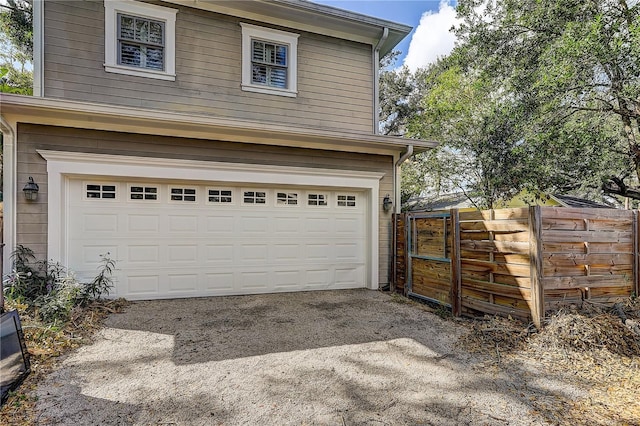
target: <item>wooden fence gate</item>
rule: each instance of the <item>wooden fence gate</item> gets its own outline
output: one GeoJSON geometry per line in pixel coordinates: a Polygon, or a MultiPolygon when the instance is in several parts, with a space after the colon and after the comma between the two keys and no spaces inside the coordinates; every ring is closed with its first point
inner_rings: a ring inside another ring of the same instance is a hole
{"type": "Polygon", "coordinates": [[[455,315],[459,315],[460,308],[459,249],[459,237],[458,214],[457,210],[443,212],[421,213],[408,213],[405,218],[406,236],[406,265],[404,269],[406,278],[405,293],[410,296],[437,303],[450,307],[455,315]]]}

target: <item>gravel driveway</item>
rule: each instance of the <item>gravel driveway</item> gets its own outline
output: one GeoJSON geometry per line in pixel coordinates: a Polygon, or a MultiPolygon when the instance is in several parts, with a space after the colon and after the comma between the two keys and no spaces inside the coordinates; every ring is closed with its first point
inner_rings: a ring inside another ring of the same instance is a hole
{"type": "Polygon", "coordinates": [[[445,321],[416,304],[402,303],[404,299],[369,290],[354,290],[137,302],[130,305],[125,313],[111,315],[93,344],[81,348],[62,361],[60,366],[37,387],[39,424],[164,425],[209,425],[224,424],[279,425],[292,424],[351,425],[355,424],[516,425],[546,424],[545,419],[528,404],[534,399],[559,395],[563,386],[546,377],[538,377],[535,369],[524,366],[518,374],[509,375],[456,348],[456,340],[465,329],[452,320],[445,321]]]}

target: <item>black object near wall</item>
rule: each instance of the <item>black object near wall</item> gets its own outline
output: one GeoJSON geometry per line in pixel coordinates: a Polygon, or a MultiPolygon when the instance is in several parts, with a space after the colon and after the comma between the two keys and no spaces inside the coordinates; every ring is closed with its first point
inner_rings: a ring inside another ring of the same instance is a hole
{"type": "Polygon", "coordinates": [[[1,393],[0,406],[5,402],[9,395],[9,392],[17,388],[27,376],[30,372],[30,362],[18,314],[16,310],[0,314],[0,385],[1,393]]]}

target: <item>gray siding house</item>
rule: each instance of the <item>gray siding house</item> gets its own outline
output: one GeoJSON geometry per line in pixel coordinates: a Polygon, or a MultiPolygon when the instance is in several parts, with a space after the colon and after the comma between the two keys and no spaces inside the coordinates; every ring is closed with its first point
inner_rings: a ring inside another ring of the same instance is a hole
{"type": "Polygon", "coordinates": [[[142,299],[229,295],[361,287],[375,289],[388,282],[392,213],[399,204],[399,163],[414,151],[431,148],[435,144],[377,135],[377,63],[412,29],[407,26],[305,1],[283,0],[230,1],[190,0],[142,1],[36,1],[34,5],[34,97],[0,94],[1,127],[4,141],[4,273],[10,269],[10,252],[18,243],[32,248],[39,257],[61,262],[82,278],[94,277],[101,254],[109,253],[117,265],[113,296],[142,299]],[[37,200],[27,200],[22,192],[30,177],[40,186],[37,200]]]}

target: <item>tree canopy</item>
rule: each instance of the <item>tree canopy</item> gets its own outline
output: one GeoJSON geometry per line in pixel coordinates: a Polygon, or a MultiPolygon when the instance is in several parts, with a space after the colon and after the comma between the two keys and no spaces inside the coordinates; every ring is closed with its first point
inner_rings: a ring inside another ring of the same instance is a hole
{"type": "MultiPolygon", "coordinates": [[[[454,185],[481,195],[483,207],[492,207],[498,200],[507,198],[523,189],[601,193],[605,191],[627,196],[635,196],[628,184],[637,183],[640,166],[640,10],[637,1],[610,0],[460,0],[457,7],[460,23],[454,30],[459,41],[452,53],[431,66],[412,75],[406,69],[396,74],[401,81],[409,81],[420,101],[395,102],[412,110],[399,113],[397,117],[407,116],[405,136],[441,140],[440,158],[459,167],[446,177],[454,185]]],[[[404,96],[412,91],[404,89],[404,96]]]]}
{"type": "Polygon", "coordinates": [[[32,65],[33,59],[32,0],[6,0],[6,2],[0,5],[0,33],[2,37],[0,43],[0,92],[23,94],[28,95],[32,94],[33,80],[32,65]]]}

